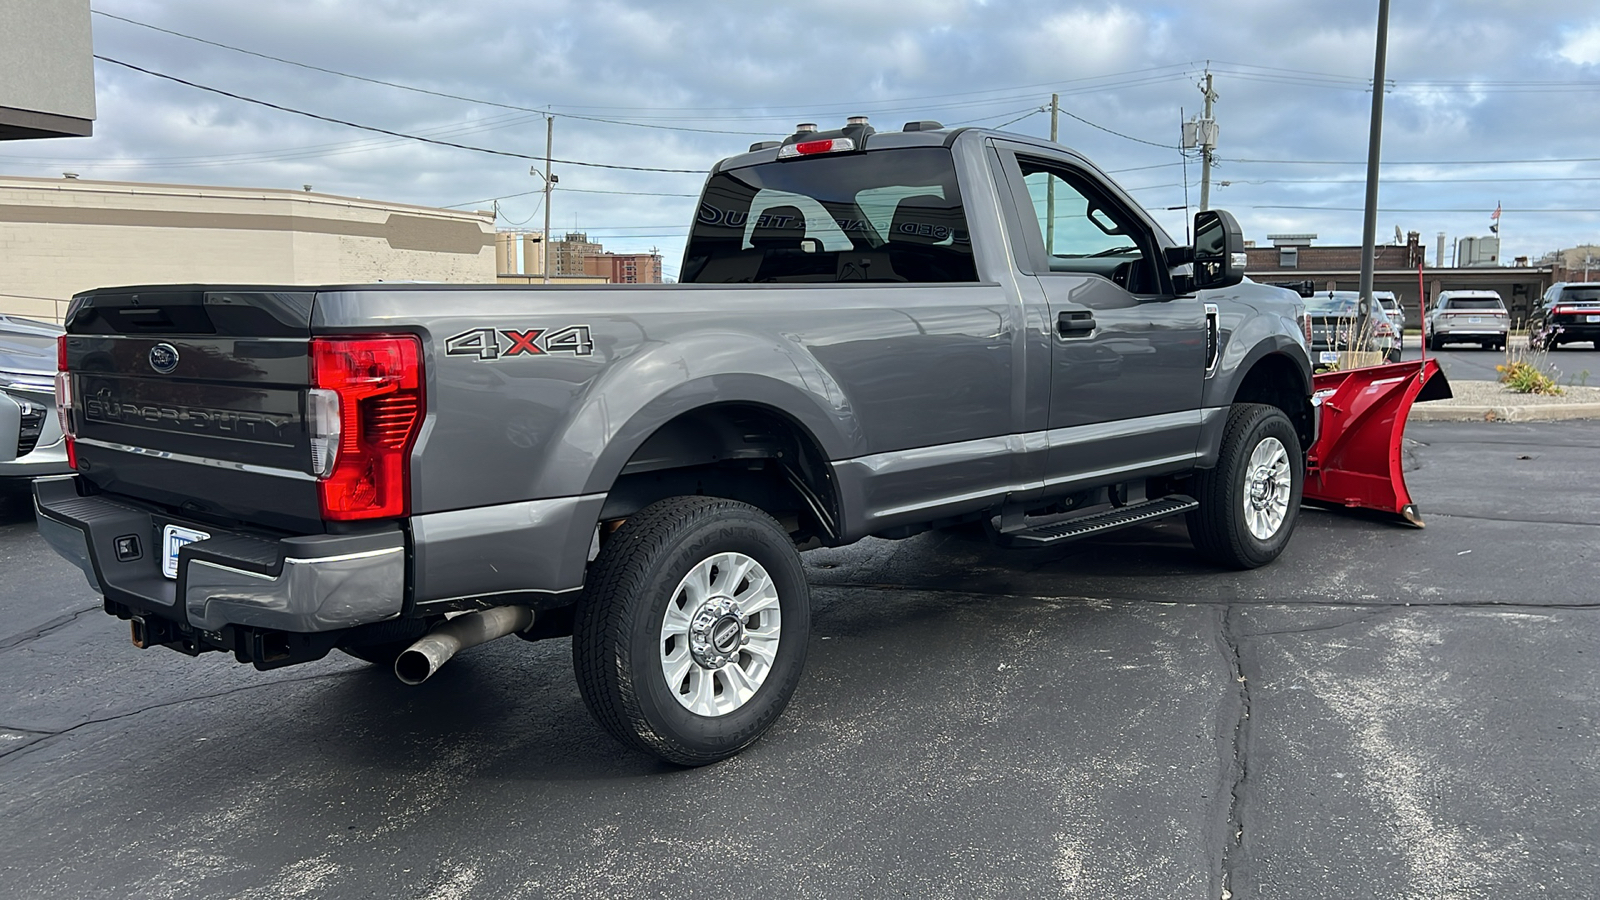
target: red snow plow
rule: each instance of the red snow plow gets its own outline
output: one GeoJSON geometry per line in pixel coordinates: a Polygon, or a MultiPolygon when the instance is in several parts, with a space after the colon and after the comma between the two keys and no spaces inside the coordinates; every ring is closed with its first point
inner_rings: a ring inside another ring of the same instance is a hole
{"type": "Polygon", "coordinates": [[[1313,403],[1320,405],[1320,432],[1308,455],[1304,499],[1327,504],[1395,513],[1419,528],[1424,524],[1407,490],[1402,469],[1402,443],[1407,415],[1413,403],[1452,397],[1450,387],[1435,358],[1322,373],[1313,376],[1313,403]]]}

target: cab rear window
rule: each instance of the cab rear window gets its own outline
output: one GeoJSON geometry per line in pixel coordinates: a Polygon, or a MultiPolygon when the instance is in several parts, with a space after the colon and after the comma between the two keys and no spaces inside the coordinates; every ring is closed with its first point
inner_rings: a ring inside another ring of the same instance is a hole
{"type": "Polygon", "coordinates": [[[812,156],[719,172],[707,182],[686,249],[680,280],[686,283],[977,282],[968,230],[950,151],[942,148],[912,148],[833,156],[812,156]]]}

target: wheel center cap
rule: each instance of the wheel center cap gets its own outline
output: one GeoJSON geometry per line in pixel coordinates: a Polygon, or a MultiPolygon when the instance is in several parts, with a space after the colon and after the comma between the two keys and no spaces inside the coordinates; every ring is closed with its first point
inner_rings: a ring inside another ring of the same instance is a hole
{"type": "Polygon", "coordinates": [[[688,631],[691,654],[697,664],[708,669],[720,668],[733,660],[748,641],[742,616],[736,602],[727,597],[712,597],[692,617],[688,631]]]}

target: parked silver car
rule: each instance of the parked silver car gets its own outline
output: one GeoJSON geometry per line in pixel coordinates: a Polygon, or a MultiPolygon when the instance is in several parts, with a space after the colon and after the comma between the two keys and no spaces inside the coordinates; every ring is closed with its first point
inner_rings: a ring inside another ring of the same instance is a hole
{"type": "Polygon", "coordinates": [[[54,406],[54,379],[57,366],[57,337],[63,330],[57,325],[16,317],[0,315],[0,490],[27,489],[34,477],[68,473],[66,448],[54,406]]]}
{"type": "Polygon", "coordinates": [[[1509,327],[1509,316],[1501,298],[1496,292],[1478,290],[1442,291],[1424,323],[1424,334],[1428,349],[1437,350],[1447,343],[1475,343],[1486,349],[1505,349],[1509,327]]]}
{"type": "Polygon", "coordinates": [[[1389,291],[1373,291],[1373,298],[1381,305],[1393,328],[1397,344],[1403,348],[1404,344],[1404,335],[1406,328],[1406,317],[1404,308],[1394,293],[1389,291]]]}
{"type": "Polygon", "coordinates": [[[1366,337],[1357,337],[1356,329],[1358,292],[1354,291],[1319,291],[1306,298],[1306,312],[1309,319],[1309,340],[1313,364],[1321,366],[1337,363],[1340,351],[1364,350],[1382,353],[1385,362],[1399,362],[1401,355],[1399,333],[1389,318],[1381,302],[1372,304],[1366,337]]]}

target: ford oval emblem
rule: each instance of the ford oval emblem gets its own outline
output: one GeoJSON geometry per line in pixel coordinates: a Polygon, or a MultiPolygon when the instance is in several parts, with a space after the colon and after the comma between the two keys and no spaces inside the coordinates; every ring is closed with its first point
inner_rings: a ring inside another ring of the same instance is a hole
{"type": "Polygon", "coordinates": [[[179,362],[179,353],[173,345],[163,342],[152,347],[148,356],[149,363],[155,371],[162,374],[169,374],[175,370],[179,362]]]}

